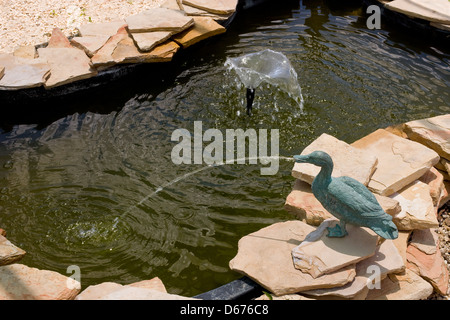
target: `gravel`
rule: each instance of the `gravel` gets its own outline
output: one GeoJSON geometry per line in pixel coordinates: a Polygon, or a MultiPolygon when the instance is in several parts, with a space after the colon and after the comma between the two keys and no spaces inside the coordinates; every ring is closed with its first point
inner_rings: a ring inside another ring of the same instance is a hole
{"type": "Polygon", "coordinates": [[[107,22],[129,16],[150,8],[158,6],[166,0],[62,0],[0,0],[0,52],[4,52],[8,53],[13,52],[16,47],[24,45],[37,45],[48,41],[52,31],[56,27],[60,28],[66,36],[73,36],[78,34],[77,27],[82,24],[107,22]]]}

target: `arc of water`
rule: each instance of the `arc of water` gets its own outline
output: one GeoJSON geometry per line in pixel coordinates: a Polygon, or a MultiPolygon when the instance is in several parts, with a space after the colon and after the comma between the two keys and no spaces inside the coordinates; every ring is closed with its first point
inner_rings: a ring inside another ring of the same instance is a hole
{"type": "Polygon", "coordinates": [[[125,216],[133,209],[142,204],[146,201],[154,196],[166,188],[172,185],[193,175],[213,167],[217,167],[230,164],[234,164],[235,162],[244,161],[248,161],[264,159],[264,160],[279,159],[290,161],[294,161],[294,159],[289,157],[279,156],[258,156],[254,157],[247,157],[235,159],[231,159],[224,162],[211,164],[197,169],[193,171],[178,177],[160,186],[154,191],[150,193],[142,199],[137,203],[131,206],[122,214],[114,219],[114,223],[113,228],[116,228],[120,220],[125,216]]]}

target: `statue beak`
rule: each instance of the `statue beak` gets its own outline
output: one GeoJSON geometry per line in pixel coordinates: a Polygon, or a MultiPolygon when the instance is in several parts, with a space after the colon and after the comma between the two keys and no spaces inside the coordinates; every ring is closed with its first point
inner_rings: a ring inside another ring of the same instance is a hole
{"type": "Polygon", "coordinates": [[[309,156],[307,155],[295,155],[293,156],[295,161],[295,162],[302,163],[308,162],[308,160],[309,156]]]}

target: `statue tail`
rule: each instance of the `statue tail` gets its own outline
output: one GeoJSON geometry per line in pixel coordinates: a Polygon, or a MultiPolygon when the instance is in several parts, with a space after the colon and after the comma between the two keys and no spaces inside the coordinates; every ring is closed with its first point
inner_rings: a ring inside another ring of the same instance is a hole
{"type": "Polygon", "coordinates": [[[396,239],[398,236],[398,230],[396,226],[392,221],[391,215],[390,217],[389,215],[389,219],[380,219],[378,224],[374,226],[371,226],[371,229],[380,236],[386,239],[396,239]]]}

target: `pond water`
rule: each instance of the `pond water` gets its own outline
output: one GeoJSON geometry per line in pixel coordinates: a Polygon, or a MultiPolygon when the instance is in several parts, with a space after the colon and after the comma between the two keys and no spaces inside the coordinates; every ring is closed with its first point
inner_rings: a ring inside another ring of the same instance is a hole
{"type": "Polygon", "coordinates": [[[324,132],[350,143],[381,127],[450,112],[450,54],[443,49],[383,22],[381,31],[366,28],[366,16],[358,0],[343,6],[320,0],[303,0],[265,5],[238,16],[226,34],[191,49],[165,72],[143,75],[108,87],[91,100],[61,102],[60,109],[34,119],[15,119],[12,126],[4,126],[0,133],[0,227],[7,230],[9,240],[28,252],[21,263],[66,274],[69,265],[80,266],[82,287],[107,281],[129,283],[159,276],[171,293],[193,296],[241,277],[228,269],[228,262],[236,255],[238,239],[269,224],[293,218],[282,208],[294,182],[290,174],[293,163],[285,158],[279,159],[279,170],[275,175],[261,176],[261,164],[229,164],[209,167],[205,164],[173,164],[170,154],[176,143],[170,140],[174,130],[181,128],[194,132],[194,121],[202,121],[203,129],[279,129],[279,155],[291,158],[324,132]],[[273,86],[264,84],[257,89],[251,118],[245,115],[245,90],[234,73],[224,66],[227,58],[268,49],[281,52],[287,56],[297,73],[304,100],[303,112],[289,95],[273,86]]]}

